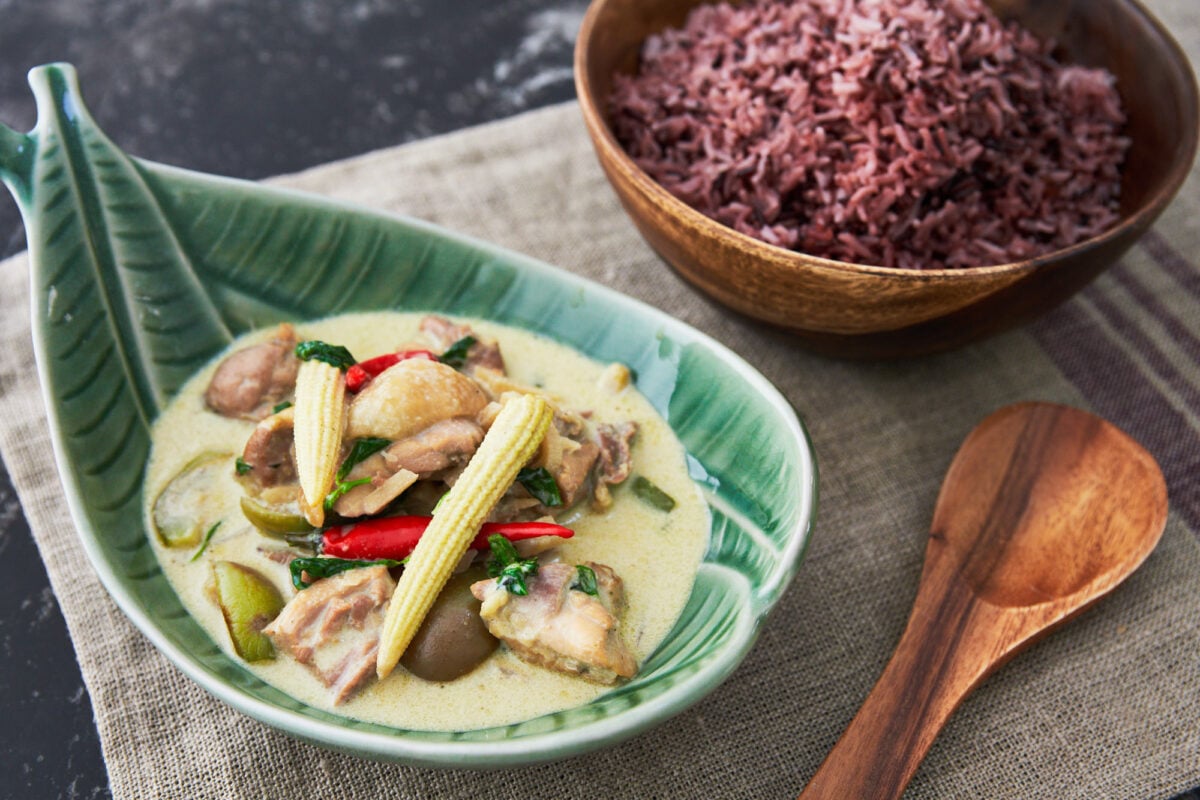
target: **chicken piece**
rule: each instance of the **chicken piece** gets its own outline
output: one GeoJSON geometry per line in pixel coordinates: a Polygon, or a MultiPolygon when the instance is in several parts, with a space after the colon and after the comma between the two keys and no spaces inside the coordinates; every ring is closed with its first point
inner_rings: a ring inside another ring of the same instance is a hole
{"type": "Polygon", "coordinates": [[[244,476],[260,489],[295,482],[297,478],[293,449],[294,441],[294,409],[290,407],[265,418],[257,425],[248,438],[242,454],[243,462],[251,468],[244,476]]]}
{"type": "Polygon", "coordinates": [[[372,479],[371,483],[353,487],[335,502],[334,510],[339,516],[350,518],[378,514],[416,482],[419,476],[403,468],[389,476],[372,479]]]}
{"type": "Polygon", "coordinates": [[[502,640],[518,656],[529,663],[576,675],[598,683],[611,684],[637,674],[637,662],[617,631],[617,616],[624,603],[622,581],[609,566],[590,562],[585,564],[595,572],[598,597],[572,588],[578,574],[575,566],[559,561],[540,565],[536,574],[526,579],[528,594],[523,596],[512,594],[491,579],[473,584],[470,590],[482,602],[481,616],[492,635],[502,640]]]}
{"type": "Polygon", "coordinates": [[[351,570],[320,580],[295,595],[279,615],[264,631],[278,650],[286,652],[313,671],[330,690],[334,704],[342,703],[375,674],[375,662],[386,605],[396,586],[385,566],[379,565],[351,570]]]}
{"type": "Polygon", "coordinates": [[[563,507],[570,507],[576,502],[585,489],[600,450],[596,444],[590,441],[576,442],[566,438],[574,446],[563,450],[556,469],[552,473],[559,488],[563,507]]]}
{"type": "Polygon", "coordinates": [[[569,509],[586,489],[596,461],[600,454],[600,447],[588,439],[580,432],[577,439],[570,436],[571,427],[556,414],[553,427],[542,442],[538,463],[553,476],[565,509],[569,509]]]}
{"type": "Polygon", "coordinates": [[[638,430],[637,424],[633,422],[625,422],[618,425],[602,423],[597,426],[597,434],[600,444],[600,465],[598,477],[602,482],[612,485],[621,483],[628,479],[632,469],[631,448],[632,441],[638,430]]]}
{"type": "Polygon", "coordinates": [[[424,359],[410,359],[399,362],[374,378],[350,403],[346,435],[348,439],[379,437],[394,440],[406,439],[439,422],[459,417],[472,418],[488,404],[489,398],[475,381],[444,364],[424,359]]]}
{"type": "Polygon", "coordinates": [[[371,478],[371,483],[354,487],[339,498],[334,508],[340,516],[353,517],[377,513],[417,481],[437,477],[445,477],[446,472],[466,463],[482,441],[483,429],[470,419],[451,419],[437,423],[409,438],[394,442],[383,451],[373,455],[356,465],[347,476],[348,481],[371,478]]]}
{"type": "Polygon", "coordinates": [[[612,496],[609,487],[624,482],[630,476],[632,468],[631,445],[638,428],[635,422],[626,422],[619,425],[603,423],[597,425],[597,435],[599,442],[599,464],[593,490],[593,505],[596,509],[605,510],[612,505],[612,496]]]}
{"type": "Polygon", "coordinates": [[[275,405],[290,395],[294,390],[299,361],[293,352],[297,341],[291,325],[281,324],[272,340],[239,350],[226,357],[217,368],[204,394],[206,406],[225,417],[259,420],[267,416],[275,405]]]}
{"type": "Polygon", "coordinates": [[[393,443],[381,455],[389,467],[395,469],[402,468],[413,472],[423,479],[428,478],[442,471],[466,463],[478,447],[484,436],[484,430],[471,419],[457,418],[444,420],[434,424],[413,436],[393,443]]]}
{"type": "Polygon", "coordinates": [[[529,521],[547,517],[549,510],[517,483],[496,505],[489,514],[487,518],[487,522],[506,522],[529,521]]]}
{"type": "Polygon", "coordinates": [[[355,465],[345,477],[346,482],[355,482],[367,477],[371,483],[354,486],[339,497],[332,508],[338,516],[349,518],[357,517],[378,512],[370,510],[375,507],[378,501],[383,501],[379,508],[386,506],[389,502],[408,488],[416,481],[416,476],[407,471],[390,469],[384,460],[381,453],[375,453],[355,465]],[[383,496],[375,493],[381,491],[393,492],[391,499],[383,500],[383,496]]]}
{"type": "Polygon", "coordinates": [[[447,319],[436,315],[429,315],[422,319],[419,326],[420,331],[427,336],[439,352],[444,352],[456,342],[467,336],[473,337],[476,341],[468,350],[462,368],[468,374],[473,373],[476,367],[482,366],[503,374],[506,370],[497,340],[478,335],[468,325],[458,325],[447,319]]]}
{"type": "Polygon", "coordinates": [[[558,488],[562,504],[554,506],[545,506],[518,482],[489,513],[488,521],[505,522],[534,519],[555,514],[573,506],[580,498],[586,495],[591,485],[592,473],[599,454],[599,446],[586,437],[582,427],[561,416],[561,412],[556,410],[553,424],[545,437],[531,466],[547,469],[558,488]]]}

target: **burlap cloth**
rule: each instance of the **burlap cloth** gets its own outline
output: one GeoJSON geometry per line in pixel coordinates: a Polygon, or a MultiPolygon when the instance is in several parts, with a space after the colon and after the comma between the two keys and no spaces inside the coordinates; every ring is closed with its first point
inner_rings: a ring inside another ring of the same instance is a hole
{"type": "MultiPolygon", "coordinates": [[[[1193,477],[1200,460],[1200,273],[1199,186],[1195,175],[1148,239],[1080,297],[1036,325],[948,355],[895,364],[843,363],[806,354],[785,337],[735,317],[696,294],[654,256],[622,213],[596,164],[575,106],[566,103],[495,124],[320,167],[279,182],[413,215],[514,248],[634,295],[717,337],[755,365],[787,395],[811,430],[821,469],[820,521],[806,561],[750,656],[728,682],[692,709],[624,745],[568,761],[511,772],[430,771],[362,760],[303,744],[230,710],[185,679],[124,619],[95,577],[75,537],[53,466],[29,341],[27,268],[21,255],[0,266],[0,447],[61,603],[92,700],[115,798],[673,798],[680,797],[783,798],[795,796],[848,722],[877,676],[903,628],[919,574],[928,523],[940,480],[963,435],[983,416],[1008,401],[1047,399],[1094,408],[1135,434],[1163,461],[1172,492],[1173,513],[1159,548],[1128,582],[1084,616],[1019,657],[968,699],[933,747],[906,798],[1164,798],[1200,784],[1200,502],[1193,477]]],[[[1194,0],[1153,2],[1192,55],[1200,53],[1200,10],[1194,0]]]]}

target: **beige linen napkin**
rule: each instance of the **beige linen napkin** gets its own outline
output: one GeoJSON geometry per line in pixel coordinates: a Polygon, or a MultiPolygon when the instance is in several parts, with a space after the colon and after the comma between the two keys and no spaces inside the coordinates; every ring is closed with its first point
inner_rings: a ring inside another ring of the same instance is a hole
{"type": "MultiPolygon", "coordinates": [[[[184,678],[120,614],[89,567],[60,496],[30,348],[27,266],[22,255],[0,266],[0,449],[25,509],[68,625],[93,703],[115,798],[692,798],[783,798],[795,796],[851,718],[896,643],[915,592],[930,516],[942,475],[964,434],[987,413],[1008,402],[1036,398],[1091,406],[1164,388],[1138,372],[1108,375],[1102,392],[1077,375],[1090,367],[1065,341],[1125,297],[1130,269],[1145,270],[1156,292],[1184,315],[1190,309],[1144,246],[1067,307],[1039,324],[945,356],[893,364],[846,363],[807,355],[787,337],[734,316],[698,295],[662,264],[635,233],[597,168],[575,106],[567,103],[494,124],[313,169],[279,183],[423,218],[519,250],[634,295],[707,332],[739,352],[785,393],[811,430],[821,469],[821,516],[807,559],[749,657],[726,684],[690,710],[624,745],[564,762],[506,772],[433,771],[367,761],[303,744],[228,709],[184,678]]],[[[938,740],[905,796],[911,798],[1164,798],[1200,784],[1200,545],[1184,514],[1174,512],[1159,547],[1130,581],[1078,620],[1019,657],[968,699],[938,740]]],[[[1155,231],[1156,241],[1185,254],[1200,253],[1200,240],[1189,224],[1200,204],[1196,175],[1155,231]]],[[[1200,24],[1192,0],[1162,0],[1154,5],[1177,23],[1191,53],[1200,52],[1200,24]]],[[[1200,384],[1194,359],[1179,366],[1187,385],[1200,384]]],[[[1182,408],[1194,437],[1200,410],[1182,408]]],[[[1133,309],[1134,322],[1149,330],[1148,312],[1133,309]]]]}

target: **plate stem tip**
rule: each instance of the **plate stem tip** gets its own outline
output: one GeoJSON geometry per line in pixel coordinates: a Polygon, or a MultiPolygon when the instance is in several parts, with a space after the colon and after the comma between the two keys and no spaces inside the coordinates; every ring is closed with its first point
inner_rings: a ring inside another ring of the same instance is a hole
{"type": "Polygon", "coordinates": [[[34,147],[33,139],[28,135],[17,132],[0,123],[0,180],[7,184],[19,203],[24,203],[28,198],[34,147]]]}

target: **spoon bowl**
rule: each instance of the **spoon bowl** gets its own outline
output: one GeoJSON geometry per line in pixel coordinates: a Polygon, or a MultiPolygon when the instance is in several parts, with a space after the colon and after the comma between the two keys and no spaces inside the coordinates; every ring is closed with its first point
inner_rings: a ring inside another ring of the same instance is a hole
{"type": "Polygon", "coordinates": [[[1021,403],[992,413],[968,435],[950,466],[937,501],[918,592],[908,624],[891,660],[860,710],[801,795],[802,800],[899,797],[942,726],[968,693],[1021,649],[1086,608],[1127,578],[1155,548],[1165,526],[1167,510],[1166,482],[1152,456],[1122,431],[1088,412],[1048,403],[1021,403]]]}
{"type": "Polygon", "coordinates": [[[995,606],[1030,607],[1055,600],[1059,607],[1072,599],[1085,604],[1114,586],[1147,556],[1159,538],[1142,532],[1163,530],[1166,506],[1165,485],[1153,457],[1117,428],[1084,411],[1044,404],[1010,406],[990,416],[968,436],[947,473],[931,527],[931,547],[940,539],[976,596],[995,606]]]}

